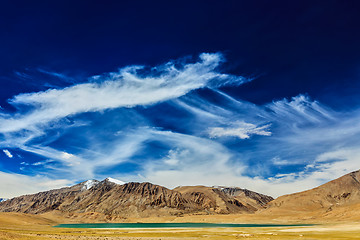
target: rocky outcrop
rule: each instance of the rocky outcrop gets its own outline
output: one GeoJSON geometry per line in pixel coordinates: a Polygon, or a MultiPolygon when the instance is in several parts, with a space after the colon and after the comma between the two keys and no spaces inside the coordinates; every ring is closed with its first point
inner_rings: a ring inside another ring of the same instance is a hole
{"type": "Polygon", "coordinates": [[[230,187],[218,187],[218,189],[219,189],[227,195],[233,197],[234,197],[240,201],[243,201],[257,209],[260,208],[265,207],[270,201],[275,200],[270,196],[262,194],[252,191],[249,190],[236,187],[228,188],[230,187]]]}
{"type": "MultiPolygon", "coordinates": [[[[248,196],[243,196],[239,193],[235,194],[235,190],[233,192],[234,194],[230,194],[230,188],[216,187],[194,186],[188,186],[184,187],[180,187],[173,189],[183,194],[183,196],[198,204],[201,209],[209,213],[219,213],[223,214],[236,213],[252,213],[264,207],[263,205],[259,204],[255,200],[248,196]]],[[[256,195],[256,193],[252,192],[254,196],[263,196],[264,199],[261,201],[265,202],[267,198],[267,202],[271,201],[272,197],[260,194],[256,195]]]]}

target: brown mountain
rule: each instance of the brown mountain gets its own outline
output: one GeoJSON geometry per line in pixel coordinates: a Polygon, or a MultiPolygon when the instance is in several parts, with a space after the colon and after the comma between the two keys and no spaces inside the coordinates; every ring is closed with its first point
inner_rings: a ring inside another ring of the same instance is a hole
{"type": "Polygon", "coordinates": [[[64,188],[17,197],[0,203],[0,211],[5,212],[17,212],[37,214],[42,214],[52,212],[56,212],[69,215],[84,214],[88,215],[99,214],[110,219],[121,217],[138,217],[159,216],[180,215],[190,213],[203,214],[252,213],[261,208],[273,198],[246,190],[241,190],[237,189],[233,191],[223,190],[229,188],[212,188],[200,186],[192,187],[181,187],[171,190],[161,186],[148,183],[137,183],[133,182],[122,184],[118,184],[108,179],[101,181],[101,182],[94,180],[84,182],[71,187],[64,188]]]}
{"type": "Polygon", "coordinates": [[[187,186],[183,187],[178,187],[173,190],[180,192],[184,197],[193,201],[200,205],[201,207],[207,211],[223,214],[244,212],[251,213],[255,212],[259,209],[263,209],[267,203],[273,200],[273,198],[269,196],[263,195],[249,190],[238,188],[216,187],[194,186],[187,186]]]}
{"type": "Polygon", "coordinates": [[[313,189],[297,193],[282,196],[269,203],[267,209],[261,212],[267,214],[285,214],[289,215],[293,214],[310,213],[314,216],[328,217],[335,216],[339,217],[339,213],[342,217],[353,215],[349,213],[356,211],[359,212],[360,208],[360,171],[355,171],[313,189]]]}

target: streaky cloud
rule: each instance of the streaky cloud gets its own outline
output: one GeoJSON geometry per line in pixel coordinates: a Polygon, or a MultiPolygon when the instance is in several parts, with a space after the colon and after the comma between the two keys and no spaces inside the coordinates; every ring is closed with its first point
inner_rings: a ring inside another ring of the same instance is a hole
{"type": "Polygon", "coordinates": [[[48,177],[39,175],[31,176],[24,175],[22,174],[8,173],[0,171],[0,178],[2,183],[0,186],[0,191],[3,197],[8,198],[21,195],[22,194],[26,194],[58,188],[66,186],[69,186],[75,182],[73,182],[66,179],[60,178],[55,180],[48,177]]]}
{"type": "Polygon", "coordinates": [[[331,116],[335,113],[332,110],[328,109],[323,105],[322,105],[317,101],[313,101],[306,95],[301,94],[291,98],[291,100],[286,99],[275,101],[271,104],[267,104],[266,107],[274,113],[277,118],[285,118],[289,120],[288,122],[293,124],[295,121],[297,125],[298,124],[317,123],[321,123],[325,121],[334,119],[334,116],[331,116]]]}
{"type": "Polygon", "coordinates": [[[149,105],[180,97],[193,90],[209,86],[218,86],[230,84],[241,84],[248,80],[243,77],[237,77],[232,75],[220,73],[216,71],[223,59],[222,55],[218,53],[204,53],[199,56],[199,61],[195,63],[185,63],[179,67],[173,62],[169,62],[159,67],[153,68],[153,72],[146,74],[139,73],[142,67],[136,66],[132,66],[121,69],[119,71],[94,77],[97,82],[79,84],[62,89],[52,89],[41,92],[21,94],[14,97],[10,103],[20,109],[24,109],[24,113],[20,112],[13,115],[9,114],[0,116],[0,132],[4,133],[18,131],[24,129],[34,129],[38,125],[42,125],[55,120],[85,112],[93,112],[122,107],[128,108],[149,105]]]}
{"type": "Polygon", "coordinates": [[[251,135],[271,136],[271,132],[267,130],[270,126],[270,124],[269,124],[262,126],[258,126],[254,124],[239,121],[232,125],[237,126],[231,128],[215,127],[209,128],[208,133],[209,131],[209,135],[211,138],[222,137],[237,137],[241,139],[249,139],[251,135]]]}
{"type": "Polygon", "coordinates": [[[9,158],[13,158],[13,156],[11,152],[9,150],[5,149],[3,151],[5,155],[9,158]]]}

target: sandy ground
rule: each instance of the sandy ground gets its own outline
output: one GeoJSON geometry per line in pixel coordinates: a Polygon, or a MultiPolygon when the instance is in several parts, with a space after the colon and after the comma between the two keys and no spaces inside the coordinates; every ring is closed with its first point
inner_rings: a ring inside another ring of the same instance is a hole
{"type": "MultiPolygon", "coordinates": [[[[360,239],[360,223],[354,222],[328,223],[311,226],[301,227],[279,227],[257,228],[198,228],[176,229],[75,229],[55,228],[51,227],[60,223],[52,219],[32,215],[8,213],[0,213],[0,239],[27,240],[33,240],[37,239],[41,240],[52,239],[71,239],[118,240],[151,240],[208,239],[210,240],[221,239],[225,240],[230,239],[303,239],[311,240],[318,239],[342,239],[360,239]]],[[[191,216],[183,218],[158,218],[146,219],[142,222],[178,222],[224,222],[243,223],[249,220],[250,216],[234,215],[228,215],[224,216],[191,216]]],[[[257,221],[261,223],[268,221],[267,223],[279,223],[279,220],[263,219],[253,219],[253,223],[257,221]]],[[[284,224],[287,220],[282,220],[284,224]]]]}

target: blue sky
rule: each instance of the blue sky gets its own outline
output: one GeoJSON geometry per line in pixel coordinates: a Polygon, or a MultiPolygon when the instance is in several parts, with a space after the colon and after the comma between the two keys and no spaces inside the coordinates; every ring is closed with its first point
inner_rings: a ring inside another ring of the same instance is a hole
{"type": "Polygon", "coordinates": [[[359,4],[355,1],[251,1],[176,1],[170,3],[166,1],[108,1],[48,2],[4,1],[1,6],[0,23],[0,107],[0,197],[10,197],[74,184],[89,179],[103,179],[110,176],[125,181],[148,181],[172,188],[181,185],[216,185],[237,186],[276,196],[308,189],[360,168],[360,111],[359,98],[360,57],[359,4]]]}

